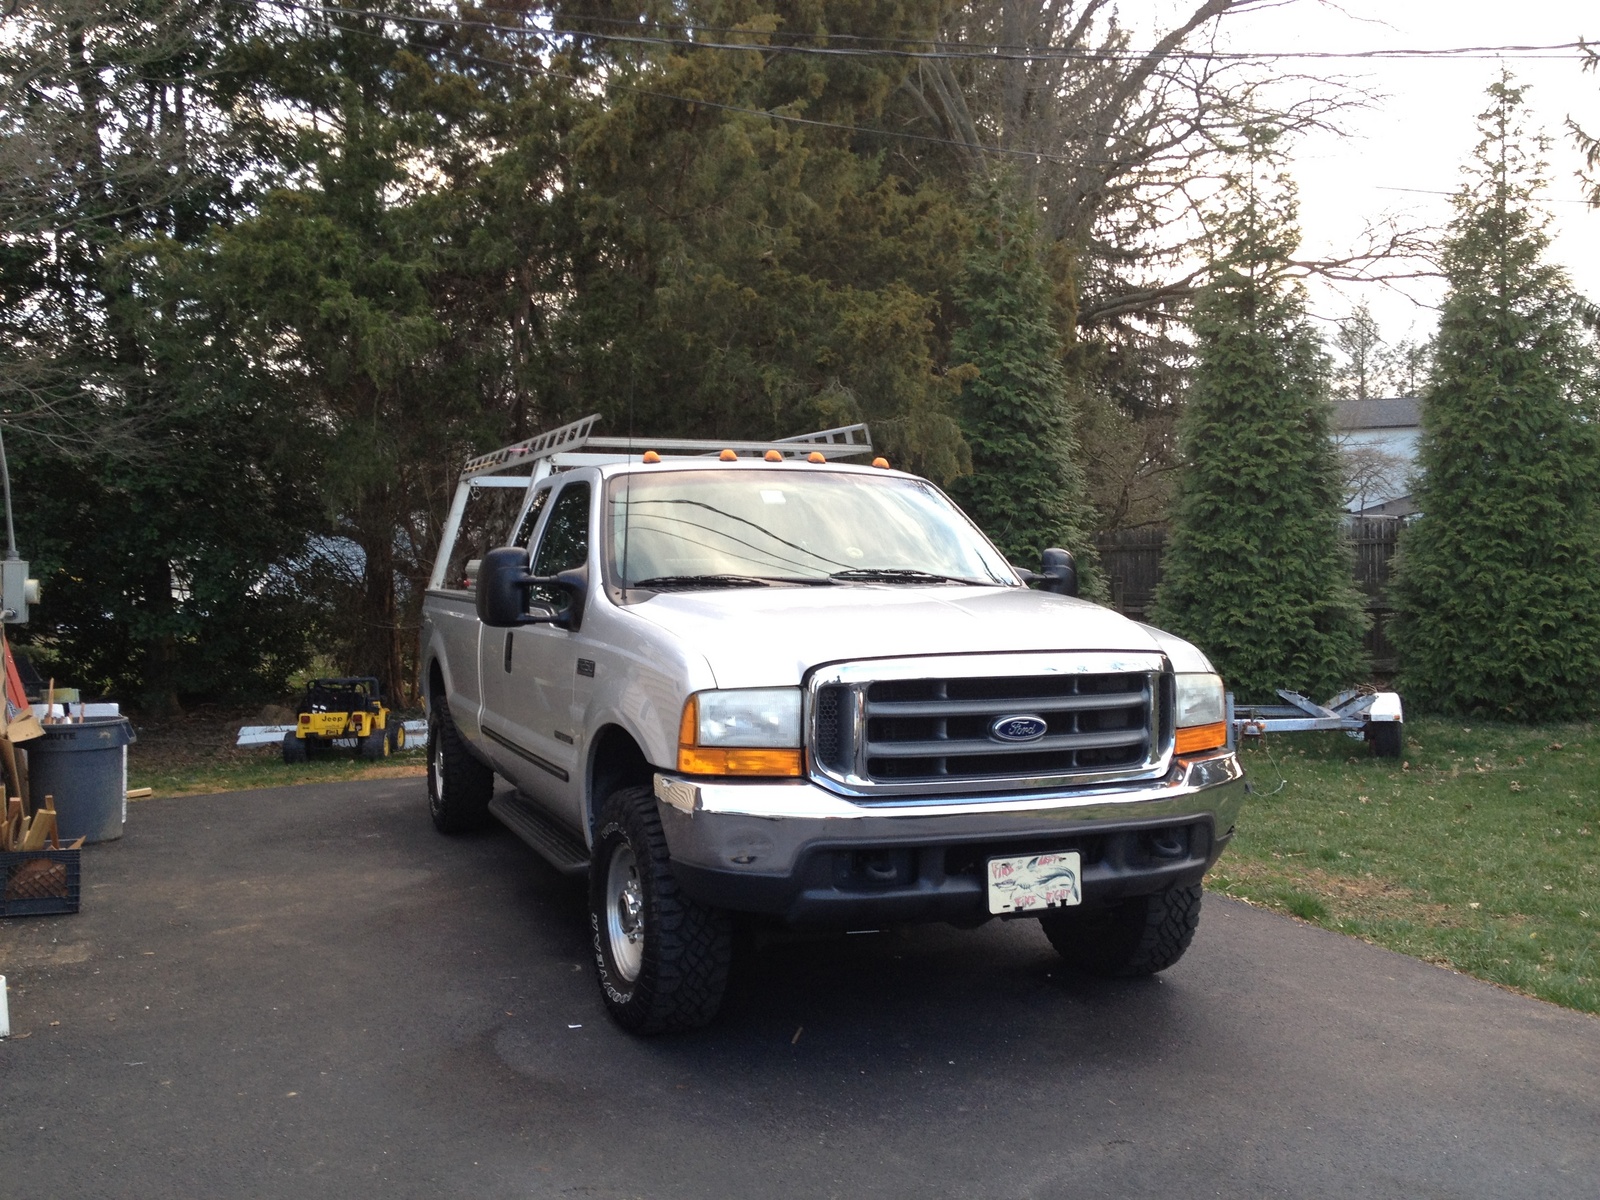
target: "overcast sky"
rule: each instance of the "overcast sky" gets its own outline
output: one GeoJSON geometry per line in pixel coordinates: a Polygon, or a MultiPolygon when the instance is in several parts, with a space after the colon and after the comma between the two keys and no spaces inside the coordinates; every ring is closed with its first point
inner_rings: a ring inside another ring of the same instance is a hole
{"type": "MultiPolygon", "coordinates": [[[[1600,75],[1583,73],[1571,50],[1567,57],[1415,58],[1379,62],[1355,60],[1285,62],[1285,69],[1342,74],[1383,95],[1371,108],[1342,119],[1352,136],[1311,135],[1293,151],[1294,174],[1299,185],[1305,252],[1335,254],[1357,243],[1364,225],[1389,215],[1442,226],[1451,216],[1449,199],[1477,140],[1474,116],[1486,107],[1485,88],[1498,77],[1502,64],[1531,89],[1527,97],[1530,120],[1550,135],[1548,211],[1553,219],[1554,256],[1584,293],[1600,302],[1600,211],[1583,205],[1577,173],[1583,163],[1564,124],[1570,114],[1592,133],[1600,134],[1600,75]]],[[[1223,21],[1226,48],[1255,51],[1337,51],[1551,44],[1600,39],[1600,1],[1580,0],[1346,0],[1337,7],[1312,0],[1296,1],[1223,21]]],[[[1430,336],[1436,321],[1432,311],[1379,284],[1312,291],[1316,316],[1330,320],[1344,315],[1355,302],[1366,300],[1389,338],[1430,336]]],[[[1407,288],[1419,301],[1437,302],[1443,287],[1430,281],[1407,288]]]]}

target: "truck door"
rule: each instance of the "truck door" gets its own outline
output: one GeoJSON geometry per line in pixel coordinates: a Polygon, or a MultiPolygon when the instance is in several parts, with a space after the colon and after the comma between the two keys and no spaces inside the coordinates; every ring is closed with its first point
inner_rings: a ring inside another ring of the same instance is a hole
{"type": "MultiPolygon", "coordinates": [[[[569,727],[577,659],[576,634],[557,625],[541,624],[484,632],[480,670],[484,696],[483,729],[500,773],[511,779],[521,791],[557,815],[570,820],[579,796],[579,729],[569,727]]],[[[588,558],[593,487],[587,479],[569,479],[554,496],[532,557],[532,572],[546,576],[583,566],[588,558]]],[[[535,591],[530,602],[558,607],[568,602],[567,594],[552,589],[535,591]]]]}

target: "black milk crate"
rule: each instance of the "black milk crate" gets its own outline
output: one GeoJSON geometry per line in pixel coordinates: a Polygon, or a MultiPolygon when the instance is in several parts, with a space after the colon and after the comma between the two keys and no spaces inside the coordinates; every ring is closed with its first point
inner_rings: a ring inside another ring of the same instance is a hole
{"type": "Polygon", "coordinates": [[[0,852],[0,917],[76,913],[80,907],[80,850],[76,849],[0,852]]]}

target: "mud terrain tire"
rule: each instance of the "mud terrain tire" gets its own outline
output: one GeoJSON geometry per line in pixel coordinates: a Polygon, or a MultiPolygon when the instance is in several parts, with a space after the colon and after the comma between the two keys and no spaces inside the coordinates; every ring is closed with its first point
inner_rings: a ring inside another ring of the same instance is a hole
{"type": "Polygon", "coordinates": [[[1109,907],[1094,909],[1071,908],[1045,913],[1040,923],[1053,946],[1069,966],[1084,973],[1106,977],[1134,977],[1155,974],[1177,963],[1193,940],[1200,913],[1203,886],[1196,884],[1174,887],[1152,895],[1130,898],[1109,907]]]}

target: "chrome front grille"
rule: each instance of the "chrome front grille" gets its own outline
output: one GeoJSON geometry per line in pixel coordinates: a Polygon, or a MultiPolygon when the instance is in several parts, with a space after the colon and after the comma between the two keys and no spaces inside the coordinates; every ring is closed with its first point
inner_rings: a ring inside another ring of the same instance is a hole
{"type": "Polygon", "coordinates": [[[1154,775],[1165,768],[1172,747],[1164,663],[1159,655],[1053,655],[949,656],[851,664],[822,671],[811,685],[811,755],[813,776],[854,794],[891,796],[1082,784],[1154,775]],[[1001,730],[1023,733],[1022,740],[1008,740],[1001,730]]]}

